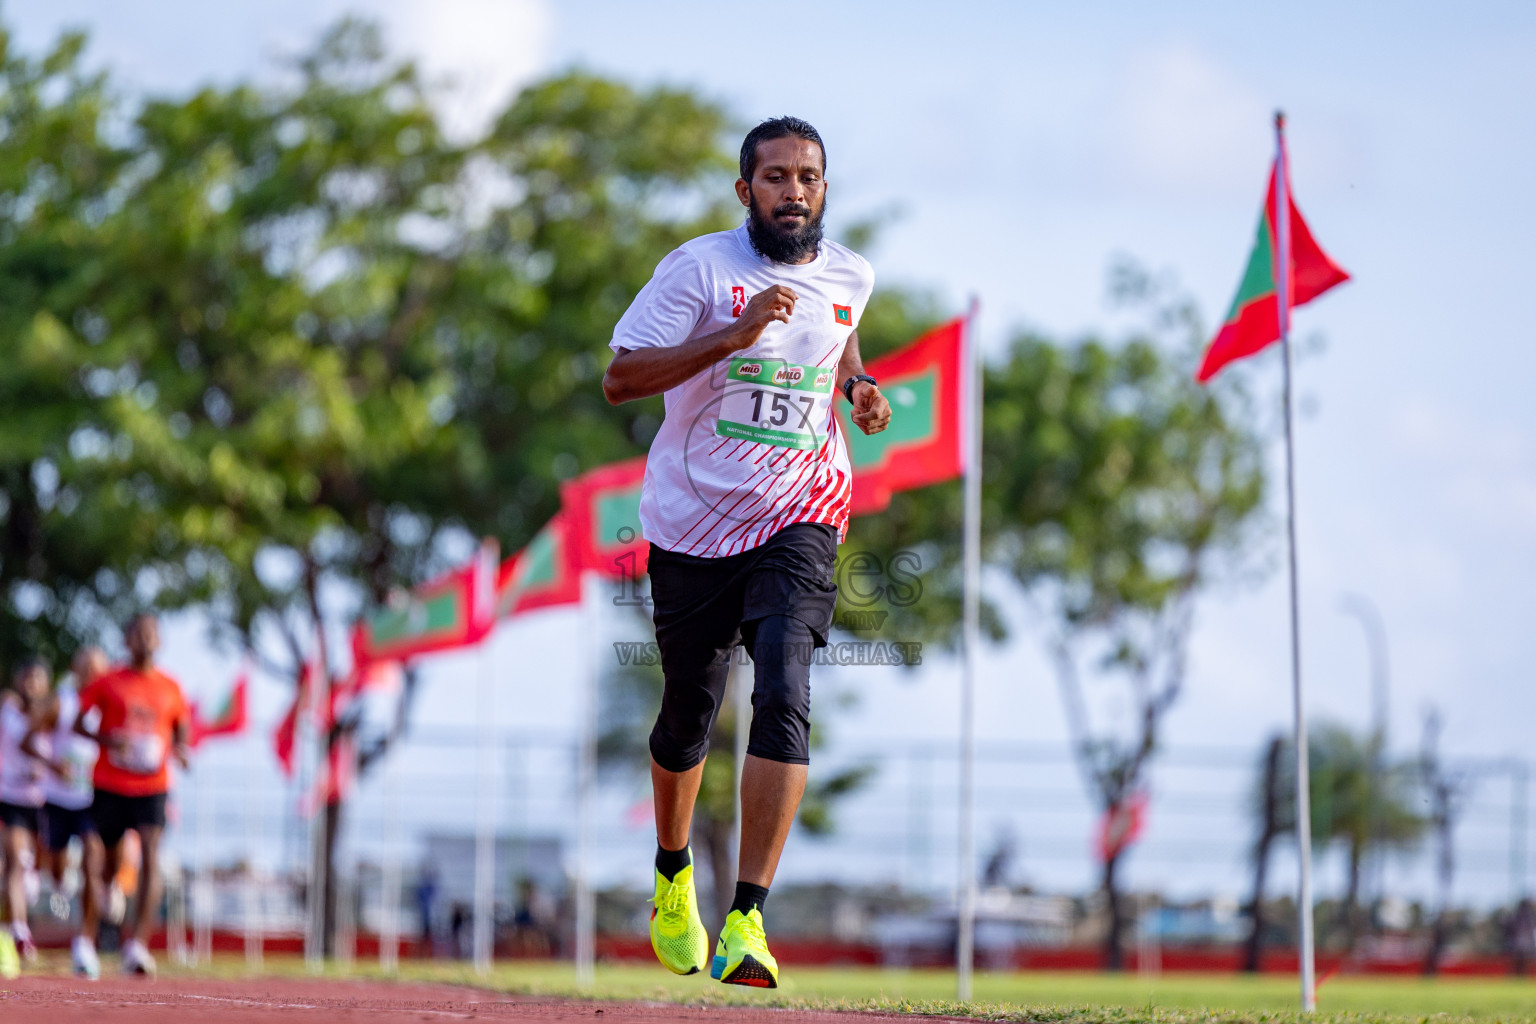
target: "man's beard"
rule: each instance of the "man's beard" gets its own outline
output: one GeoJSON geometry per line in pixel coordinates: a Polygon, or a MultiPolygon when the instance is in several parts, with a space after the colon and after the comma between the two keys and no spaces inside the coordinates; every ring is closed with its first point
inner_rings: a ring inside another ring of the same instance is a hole
{"type": "Polygon", "coordinates": [[[762,215],[754,191],[749,206],[748,233],[754,248],[758,253],[775,262],[787,264],[798,264],[817,252],[823,238],[822,222],[826,204],[812,216],[809,205],[791,202],[782,204],[774,210],[774,214],[798,212],[806,218],[797,229],[782,229],[771,219],[762,215]]]}

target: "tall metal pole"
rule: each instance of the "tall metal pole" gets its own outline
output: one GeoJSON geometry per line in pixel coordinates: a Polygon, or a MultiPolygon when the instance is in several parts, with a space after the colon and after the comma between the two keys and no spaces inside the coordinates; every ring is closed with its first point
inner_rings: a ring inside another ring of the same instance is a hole
{"type": "Polygon", "coordinates": [[[481,649],[478,696],[476,803],[473,906],[473,962],[476,973],[483,977],[490,973],[492,962],[494,888],[494,847],[492,778],[494,774],[493,724],[494,716],[494,655],[491,638],[486,638],[481,649]]]}
{"type": "Polygon", "coordinates": [[[1299,881],[1300,979],[1302,1010],[1309,1013],[1315,1011],[1314,919],[1312,881],[1309,758],[1301,662],[1294,453],[1292,357],[1289,335],[1292,260],[1291,255],[1288,166],[1284,141],[1284,113],[1276,111],[1275,119],[1276,141],[1276,199],[1274,226],[1276,241],[1276,280],[1278,296],[1278,321],[1283,359],[1283,382],[1290,624],[1295,748],[1297,753],[1296,792],[1299,881]]]}
{"type": "MultiPolygon", "coordinates": [[[[317,651],[309,719],[314,735],[309,747],[313,748],[313,769],[309,781],[314,804],[311,809],[310,848],[310,869],[307,889],[307,926],[305,946],[305,962],[310,973],[320,973],[324,964],[328,873],[327,850],[327,833],[329,826],[324,788],[321,784],[325,780],[329,762],[330,667],[324,630],[316,598],[312,609],[316,625],[317,651]]],[[[310,589],[313,595],[318,584],[311,582],[310,589]]]]}
{"type": "Polygon", "coordinates": [[[979,635],[979,609],[982,381],[979,352],[973,334],[978,302],[973,299],[965,322],[963,348],[967,378],[964,415],[965,429],[963,560],[963,657],[960,701],[958,891],[957,990],[959,1001],[970,1002],[973,991],[974,943],[976,908],[976,888],[974,838],[975,685],[979,635]]]}
{"type": "Polygon", "coordinates": [[[205,759],[195,784],[196,812],[196,830],[195,839],[197,866],[193,882],[193,941],[191,962],[204,966],[211,962],[212,939],[213,893],[212,854],[211,850],[213,802],[210,769],[205,759]]]}
{"type": "Polygon", "coordinates": [[[573,873],[575,905],[575,969],[577,984],[584,989],[593,986],[595,951],[595,910],[589,875],[593,786],[596,766],[597,679],[599,668],[596,651],[597,617],[594,587],[588,574],[583,574],[581,588],[582,598],[581,609],[585,626],[583,647],[586,652],[579,704],[579,721],[576,763],[576,848],[573,873]]]}
{"type": "Polygon", "coordinates": [[[1371,889],[1378,894],[1382,889],[1385,860],[1384,785],[1390,713],[1390,677],[1388,645],[1383,621],[1375,602],[1363,594],[1347,594],[1343,601],[1344,611],[1360,620],[1366,636],[1371,671],[1373,716],[1370,765],[1373,789],[1377,794],[1370,806],[1370,835],[1376,850],[1370,862],[1371,889]]]}
{"type": "Polygon", "coordinates": [[[262,831],[262,804],[259,796],[262,787],[255,776],[259,770],[259,745],[249,735],[242,737],[245,745],[244,784],[244,809],[247,871],[244,899],[245,952],[248,972],[257,973],[262,969],[264,952],[264,927],[262,916],[261,884],[258,870],[262,831]]]}
{"type": "Polygon", "coordinates": [[[383,828],[384,836],[381,870],[379,966],[386,973],[393,974],[398,970],[401,929],[401,913],[400,898],[402,883],[400,847],[400,809],[398,751],[390,748],[385,754],[383,789],[385,799],[383,828]]]}
{"type": "MultiPolygon", "coordinates": [[[[496,798],[494,788],[496,776],[494,738],[496,669],[492,618],[484,619],[485,631],[481,636],[477,739],[476,818],[473,911],[473,961],[476,972],[483,977],[490,973],[494,949],[494,902],[495,856],[494,812],[496,798]]],[[[495,540],[485,539],[476,554],[472,629],[480,629],[482,616],[492,616],[495,599],[494,583],[499,562],[499,546],[495,540]]]]}
{"type": "Polygon", "coordinates": [[[1516,757],[1511,763],[1511,903],[1518,905],[1528,894],[1526,865],[1527,813],[1529,766],[1525,760],[1516,757]]]}

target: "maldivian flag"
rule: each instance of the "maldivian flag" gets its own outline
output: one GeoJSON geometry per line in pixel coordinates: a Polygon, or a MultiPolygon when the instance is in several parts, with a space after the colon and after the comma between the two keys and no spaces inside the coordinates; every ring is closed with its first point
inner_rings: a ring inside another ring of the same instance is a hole
{"type": "MultiPolygon", "coordinates": [[[[1256,353],[1280,339],[1279,299],[1276,269],[1280,263],[1277,234],[1277,185],[1280,175],[1286,171],[1283,149],[1272,166],[1264,209],[1260,217],[1254,246],[1232,305],[1216,338],[1210,343],[1196,377],[1203,384],[1229,363],[1256,353]]],[[[1289,308],[1299,306],[1349,279],[1349,275],[1332,261],[1317,244],[1294,202],[1292,189],[1286,187],[1291,261],[1289,308]]]]}
{"type": "Polygon", "coordinates": [[[193,701],[190,708],[189,744],[195,748],[204,740],[220,736],[235,735],[244,731],[247,723],[247,706],[249,665],[245,665],[217,712],[210,718],[204,718],[198,703],[193,701]]]}
{"type": "Polygon", "coordinates": [[[408,593],[397,593],[388,605],[363,616],[361,634],[353,634],[354,661],[404,660],[419,655],[473,645],[483,640],[494,623],[494,600],[499,557],[495,540],[484,540],[469,564],[440,576],[408,593]]]}
{"type": "Polygon", "coordinates": [[[642,456],[598,467],[562,485],[562,508],[569,517],[573,559],[580,569],[598,573],[606,577],[636,579],[646,571],[649,546],[640,535],[639,508],[646,458],[642,456]]]}
{"type": "Polygon", "coordinates": [[[559,511],[523,549],[502,562],[498,573],[494,617],[498,619],[540,608],[580,603],[580,573],[573,560],[567,512],[559,511]]]}
{"type": "Polygon", "coordinates": [[[893,411],[887,430],[868,436],[852,425],[847,403],[836,404],[836,415],[849,448],[853,474],[852,514],[876,513],[888,507],[892,493],[957,478],[963,471],[964,441],[961,400],[965,366],[965,318],[960,318],[936,328],[906,347],[870,362],[865,370],[877,380],[893,411]]]}
{"type": "Polygon", "coordinates": [[[283,775],[291,778],[294,771],[294,758],[298,721],[308,701],[309,687],[317,674],[313,663],[306,663],[301,667],[293,701],[273,732],[273,749],[283,775]]]}

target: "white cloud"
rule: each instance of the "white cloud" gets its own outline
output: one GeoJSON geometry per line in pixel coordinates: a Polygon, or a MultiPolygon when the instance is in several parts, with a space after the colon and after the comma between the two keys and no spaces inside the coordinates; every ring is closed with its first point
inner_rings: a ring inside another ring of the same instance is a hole
{"type": "Polygon", "coordinates": [[[1423,465],[1429,476],[1442,482],[1434,490],[1449,510],[1482,529],[1536,537],[1536,444],[1526,435],[1508,427],[1473,420],[1457,414],[1442,404],[1419,400],[1406,402],[1397,409],[1393,421],[1393,436],[1400,451],[1423,465]]]}
{"type": "Polygon", "coordinates": [[[83,26],[91,33],[91,63],[103,62],[128,89],[175,94],[208,83],[226,84],[240,78],[269,78],[283,62],[310,49],[324,29],[349,13],[383,22],[390,50],[416,58],[430,81],[442,85],[442,112],[450,132],[457,138],[480,131],[510,95],[542,70],[548,61],[554,20],[547,0],[232,0],[214,5],[194,0],[161,0],[151,7],[89,0],[55,0],[50,4],[6,10],[7,21],[15,21],[23,46],[33,51],[49,45],[63,27],[83,26]]]}
{"type": "Polygon", "coordinates": [[[552,13],[544,0],[388,0],[387,16],[391,45],[418,58],[430,81],[447,85],[442,112],[448,131],[456,137],[466,137],[483,130],[509,97],[543,70],[547,62],[552,30],[552,13]]]}
{"type": "Polygon", "coordinates": [[[1249,84],[1188,43],[1173,43],[1139,51],[1130,58],[1124,73],[1121,98],[1113,118],[1116,145],[1123,169],[1154,184],[1184,189],[1231,188],[1237,182],[1249,187],[1256,154],[1267,152],[1271,110],[1249,84]]]}

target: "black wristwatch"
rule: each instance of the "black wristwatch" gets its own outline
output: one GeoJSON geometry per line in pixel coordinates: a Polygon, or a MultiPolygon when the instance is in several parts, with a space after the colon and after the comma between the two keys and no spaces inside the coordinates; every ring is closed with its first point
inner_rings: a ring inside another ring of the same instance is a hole
{"type": "Polygon", "coordinates": [[[850,403],[853,403],[852,394],[852,389],[855,384],[859,382],[867,382],[878,388],[878,383],[875,378],[866,374],[855,374],[847,378],[842,384],[841,389],[850,403]]]}

